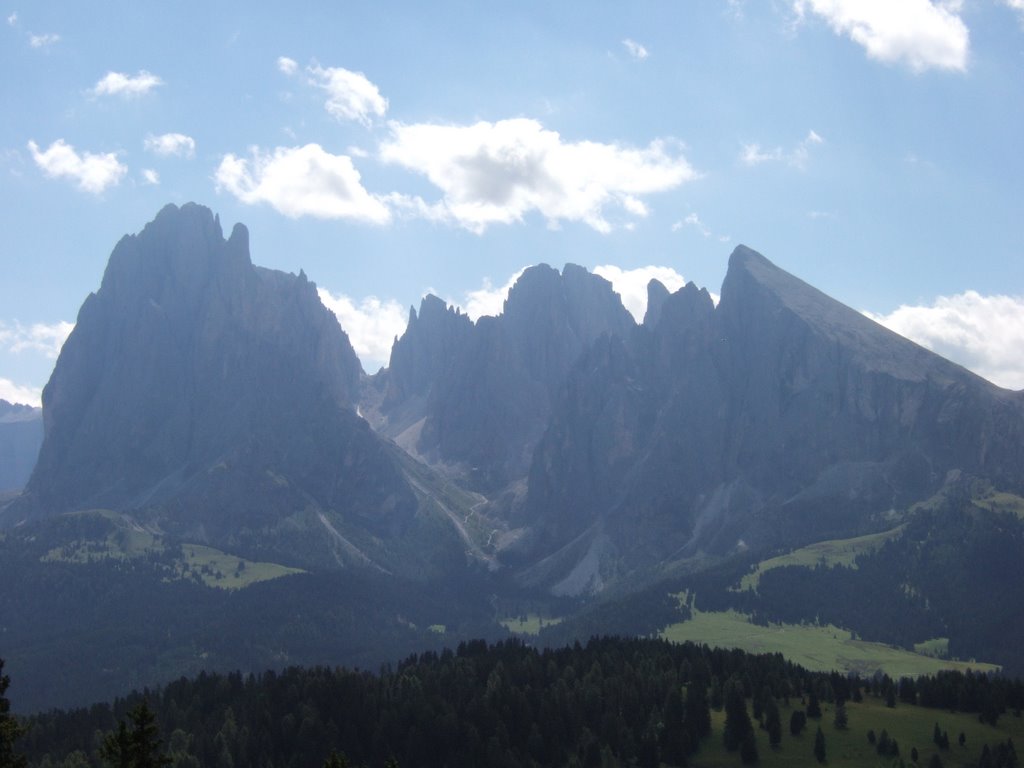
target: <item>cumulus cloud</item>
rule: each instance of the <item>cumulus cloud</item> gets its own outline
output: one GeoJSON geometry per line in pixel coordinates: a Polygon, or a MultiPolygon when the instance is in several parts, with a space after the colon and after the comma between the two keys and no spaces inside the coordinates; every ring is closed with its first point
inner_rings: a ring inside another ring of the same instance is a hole
{"type": "Polygon", "coordinates": [[[528,267],[524,266],[513,274],[504,284],[494,287],[489,277],[485,278],[481,288],[467,292],[461,304],[456,303],[470,319],[474,321],[483,316],[497,316],[502,314],[505,301],[510,291],[528,267]]]}
{"type": "Polygon", "coordinates": [[[280,56],[277,60],[277,66],[279,71],[286,75],[290,76],[296,73],[298,69],[298,65],[296,61],[288,57],[280,56]]]}
{"type": "Polygon", "coordinates": [[[670,292],[674,292],[685,285],[685,279],[677,271],[670,267],[652,265],[626,270],[614,265],[601,265],[594,268],[593,272],[611,282],[614,290],[619,294],[625,307],[639,324],[643,321],[647,305],[647,286],[651,279],[655,279],[662,283],[670,292]]]}
{"type": "Polygon", "coordinates": [[[340,325],[348,335],[354,350],[359,357],[365,370],[372,372],[388,363],[394,338],[405,332],[408,317],[405,308],[393,300],[382,300],[374,296],[368,296],[358,302],[343,294],[333,295],[327,289],[319,288],[318,292],[321,302],[336,315],[340,325]]]}
{"type": "Polygon", "coordinates": [[[931,69],[965,71],[967,67],[969,51],[969,32],[960,15],[963,0],[903,0],[896,2],[889,0],[794,0],[793,7],[799,20],[809,11],[824,19],[836,34],[845,35],[865,49],[869,57],[888,64],[902,63],[917,73],[931,69]]]}
{"type": "Polygon", "coordinates": [[[144,141],[145,149],[161,156],[168,156],[175,155],[189,158],[194,157],[196,144],[194,138],[181,133],[168,133],[160,135],[148,134],[144,141]]]}
{"type": "Polygon", "coordinates": [[[101,194],[107,187],[117,185],[127,172],[127,167],[118,160],[116,153],[107,153],[97,154],[86,152],[80,154],[62,139],[58,139],[44,151],[40,151],[39,146],[33,141],[28,142],[28,146],[35,162],[49,178],[67,178],[75,181],[82,190],[95,194],[101,194]]]}
{"type": "Polygon", "coordinates": [[[153,169],[143,169],[141,173],[145,183],[151,185],[160,185],[160,180],[159,173],[153,169]]]}
{"type": "Polygon", "coordinates": [[[627,38],[622,41],[622,43],[631,57],[638,60],[643,60],[649,57],[649,51],[642,45],[631,39],[627,38]]]}
{"type": "Polygon", "coordinates": [[[271,153],[264,153],[258,148],[253,148],[249,159],[230,154],[224,156],[215,174],[216,188],[226,190],[246,204],[268,203],[279,212],[291,218],[306,216],[328,219],[351,219],[378,224],[388,223],[392,215],[387,205],[362,186],[361,177],[348,156],[329,154],[320,145],[311,143],[301,147],[278,147],[271,153]]]}
{"type": "Polygon", "coordinates": [[[0,398],[11,403],[28,405],[37,407],[41,406],[41,388],[21,386],[16,384],[10,380],[5,378],[0,378],[0,398]]]}
{"type": "Polygon", "coordinates": [[[805,169],[810,156],[810,148],[824,143],[824,139],[814,130],[810,130],[805,138],[792,149],[787,152],[780,146],[770,149],[763,149],[759,143],[744,144],[739,159],[743,164],[751,167],[770,162],[785,162],[790,165],[801,170],[805,169]]]}
{"type": "Polygon", "coordinates": [[[568,142],[533,119],[521,118],[463,126],[434,124],[391,124],[391,138],[381,145],[381,158],[425,175],[444,195],[435,205],[412,200],[419,215],[451,221],[480,234],[491,224],[521,222],[525,215],[536,210],[553,226],[562,221],[581,221],[603,233],[613,229],[605,214],[607,207],[616,206],[632,216],[646,216],[647,208],[639,196],[671,189],[699,176],[683,156],[671,153],[665,141],[655,141],[643,149],[587,141],[568,142]]]}
{"type": "Polygon", "coordinates": [[[60,35],[51,33],[38,35],[32,34],[29,35],[29,43],[32,48],[40,49],[41,48],[46,48],[59,42],[61,38],[60,35]]]}
{"type": "Polygon", "coordinates": [[[93,90],[94,95],[103,95],[120,96],[126,98],[138,97],[146,94],[163,83],[162,79],[144,70],[140,70],[136,75],[132,76],[117,72],[108,72],[96,85],[93,90]]]}
{"type": "Polygon", "coordinates": [[[973,290],[960,294],[938,298],[930,305],[903,305],[888,314],[865,313],[877,322],[933,351],[958,363],[1000,386],[1016,389],[1024,388],[1024,358],[1020,355],[1024,346],[1024,296],[982,295],[973,290]]]}
{"type": "Polygon", "coordinates": [[[387,111],[388,100],[381,95],[377,86],[367,79],[363,73],[351,71],[340,67],[326,68],[316,66],[307,68],[310,78],[310,83],[326,91],[329,96],[324,106],[328,112],[338,120],[353,120],[369,127],[374,116],[383,117],[387,111]]]}
{"type": "Polygon", "coordinates": [[[0,323],[0,347],[9,352],[18,353],[28,351],[41,354],[50,359],[56,359],[64,343],[74,327],[73,323],[62,321],[51,324],[39,323],[24,325],[16,321],[12,324],[0,323]]]}

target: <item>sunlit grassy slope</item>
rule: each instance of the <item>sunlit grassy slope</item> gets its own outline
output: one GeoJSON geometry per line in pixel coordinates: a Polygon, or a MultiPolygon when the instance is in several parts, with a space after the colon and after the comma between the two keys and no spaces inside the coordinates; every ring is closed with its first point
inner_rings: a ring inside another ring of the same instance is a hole
{"type": "Polygon", "coordinates": [[[762,626],[751,623],[746,616],[734,611],[720,612],[705,612],[695,611],[692,620],[668,626],[660,635],[676,642],[690,641],[721,647],[734,647],[756,653],[781,653],[786,659],[814,671],[830,671],[855,672],[868,677],[878,669],[894,678],[934,673],[942,669],[996,671],[998,667],[990,664],[949,661],[892,647],[884,644],[854,639],[849,631],[832,626],[791,625],[777,624],[762,626]]]}
{"type": "MultiPolygon", "coordinates": [[[[938,754],[944,766],[976,765],[983,745],[987,742],[991,747],[1011,737],[1016,745],[1024,743],[1024,720],[1011,714],[1002,716],[995,727],[981,724],[975,714],[956,713],[901,704],[888,709],[882,700],[869,696],[861,703],[847,702],[848,726],[844,731],[834,728],[834,705],[824,703],[821,721],[809,720],[805,731],[798,737],[790,736],[788,725],[793,709],[804,709],[799,699],[791,700],[789,708],[780,703],[780,715],[783,725],[782,742],[776,751],[769,746],[767,733],[754,723],[761,768],[820,768],[813,755],[816,728],[820,725],[826,741],[826,766],[833,768],[844,766],[899,766],[899,758],[881,758],[867,738],[868,731],[873,730],[877,736],[884,728],[897,742],[904,765],[911,766],[911,748],[918,749],[918,766],[926,766],[934,753],[938,754]],[[939,750],[931,740],[935,723],[948,734],[951,747],[946,751],[939,750]],[[965,747],[957,744],[960,732],[966,734],[965,747]]],[[[734,768],[742,765],[738,753],[726,752],[722,745],[723,713],[712,711],[713,734],[703,742],[700,750],[691,761],[690,766],[713,768],[720,766],[734,768]]]]}

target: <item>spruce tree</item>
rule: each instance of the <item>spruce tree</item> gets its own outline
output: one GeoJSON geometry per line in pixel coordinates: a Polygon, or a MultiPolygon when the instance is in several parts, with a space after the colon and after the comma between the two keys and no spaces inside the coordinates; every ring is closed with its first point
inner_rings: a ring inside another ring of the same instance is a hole
{"type": "Polygon", "coordinates": [[[22,768],[27,765],[26,757],[17,755],[14,751],[14,742],[23,734],[24,729],[10,713],[10,703],[6,696],[6,692],[10,682],[9,676],[3,674],[4,659],[0,659],[0,768],[22,768]]]}
{"type": "Polygon", "coordinates": [[[818,726],[815,738],[814,748],[813,752],[816,759],[819,763],[824,763],[826,759],[826,753],[825,738],[820,726],[818,726]]]}
{"type": "Polygon", "coordinates": [[[834,725],[836,729],[845,730],[848,724],[848,717],[844,701],[841,701],[836,704],[834,716],[834,725]]]}
{"type": "Polygon", "coordinates": [[[723,743],[728,751],[737,751],[747,733],[753,730],[751,721],[747,711],[743,685],[739,680],[731,679],[726,684],[724,693],[725,721],[723,733],[723,743]]]}
{"type": "Polygon", "coordinates": [[[812,689],[810,693],[809,700],[807,705],[806,714],[807,718],[819,719],[822,715],[819,699],[816,692],[812,689]]]}
{"type": "Polygon", "coordinates": [[[782,729],[780,715],[778,706],[774,698],[769,698],[765,704],[764,710],[765,714],[765,729],[768,733],[770,746],[777,747],[781,741],[782,729]]]}

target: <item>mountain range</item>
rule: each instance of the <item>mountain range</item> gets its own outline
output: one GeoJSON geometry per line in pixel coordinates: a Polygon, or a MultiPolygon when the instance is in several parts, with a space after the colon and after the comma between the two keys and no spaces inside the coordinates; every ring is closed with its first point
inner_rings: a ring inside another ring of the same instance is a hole
{"type": "MultiPolygon", "coordinates": [[[[0,508],[0,527],[13,533],[87,513],[170,546],[208,546],[246,561],[316,572],[348,572],[423,585],[471,585],[475,595],[535,600],[620,598],[678,576],[818,542],[887,530],[903,514],[968,476],[1008,494],[1024,494],[1024,393],[1002,389],[874,323],[741,245],[733,251],[719,301],[691,283],[673,293],[652,280],[645,319],[636,323],[608,281],[576,265],[529,267],[512,288],[500,315],[473,320],[435,296],[425,296],[394,345],[389,366],[371,377],[363,371],[345,333],[306,277],[256,267],[250,261],[247,229],[239,223],[225,239],[218,217],[201,205],[167,206],[139,234],[126,236],[115,247],[98,290],[86,299],[43,394],[44,440],[24,492],[0,508]]],[[[0,403],[0,450],[5,450],[8,422],[39,417],[0,403]]]]}

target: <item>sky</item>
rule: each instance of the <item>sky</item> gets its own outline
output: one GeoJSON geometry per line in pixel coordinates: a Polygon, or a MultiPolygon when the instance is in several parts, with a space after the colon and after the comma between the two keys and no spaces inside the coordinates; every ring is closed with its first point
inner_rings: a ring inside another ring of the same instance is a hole
{"type": "Polygon", "coordinates": [[[387,363],[390,346],[425,293],[433,293],[475,316],[499,313],[506,289],[526,265],[578,263],[610,279],[629,309],[642,319],[646,283],[653,275],[673,290],[689,280],[718,294],[731,251],[742,242],[815,287],[1003,386],[1024,389],[1024,0],[688,0],[684,2],[323,2],[261,3],[15,2],[0,11],[0,232],[0,399],[36,404],[85,296],[98,288],[109,253],[122,235],[137,232],[167,203],[199,202],[218,213],[227,234],[236,221],[248,226],[253,263],[309,276],[348,334],[368,373],[387,363]]]}

